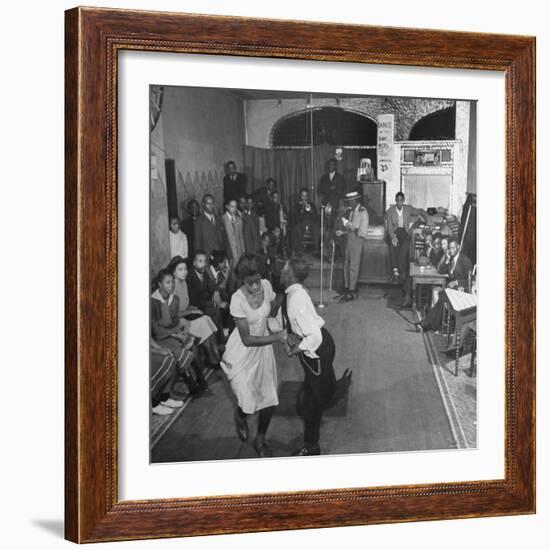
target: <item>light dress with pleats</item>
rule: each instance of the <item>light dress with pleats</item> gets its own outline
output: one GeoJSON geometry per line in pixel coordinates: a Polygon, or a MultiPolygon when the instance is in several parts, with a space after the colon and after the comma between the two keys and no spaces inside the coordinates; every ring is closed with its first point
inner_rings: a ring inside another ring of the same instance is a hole
{"type": "MultiPolygon", "coordinates": [[[[235,326],[227,342],[221,365],[228,378],[239,405],[244,413],[251,414],[264,408],[278,405],[277,386],[277,373],[274,353],[272,345],[253,347],[248,347],[243,344],[238,328],[235,326]]],[[[231,298],[230,309],[231,315],[236,318],[246,318],[251,336],[268,336],[267,320],[271,311],[271,303],[275,296],[270,282],[262,279],[264,298],[262,305],[255,310],[251,307],[241,289],[237,290],[231,298]]]]}

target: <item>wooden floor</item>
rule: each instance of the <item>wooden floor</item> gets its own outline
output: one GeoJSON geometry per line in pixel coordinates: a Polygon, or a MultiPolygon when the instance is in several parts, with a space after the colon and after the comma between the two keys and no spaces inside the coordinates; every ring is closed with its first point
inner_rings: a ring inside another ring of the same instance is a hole
{"type": "MultiPolygon", "coordinates": [[[[344,304],[329,302],[320,312],[336,342],[335,370],[339,378],[347,367],[353,370],[352,386],[346,399],[335,405],[324,417],[321,434],[322,454],[336,454],[448,449],[456,446],[431,365],[428,359],[422,336],[405,318],[412,313],[400,312],[394,307],[401,297],[395,289],[386,297],[384,288],[363,288],[359,300],[344,304]]],[[[192,401],[175,421],[152,450],[152,462],[169,462],[257,457],[250,442],[241,443],[236,435],[233,418],[235,402],[224,373],[216,372],[210,377],[208,394],[192,401]]],[[[289,404],[289,398],[303,376],[298,360],[288,358],[278,349],[277,355],[281,404],[270,426],[267,439],[275,456],[288,456],[302,444],[302,423],[289,404]]],[[[250,425],[253,437],[257,418],[251,418],[250,425]]]]}

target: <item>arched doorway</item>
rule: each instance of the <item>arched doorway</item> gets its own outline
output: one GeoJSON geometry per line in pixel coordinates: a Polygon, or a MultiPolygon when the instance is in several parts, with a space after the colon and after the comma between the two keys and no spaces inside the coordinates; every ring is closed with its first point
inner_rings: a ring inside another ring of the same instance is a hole
{"type": "Polygon", "coordinates": [[[376,146],[377,132],[377,125],[375,121],[364,115],[337,107],[322,107],[299,112],[285,117],[277,122],[272,130],[271,141],[272,147],[303,147],[311,145],[312,128],[313,126],[313,146],[326,144],[337,146],[376,146]]]}
{"type": "Polygon", "coordinates": [[[409,140],[414,141],[451,140],[455,139],[456,106],[452,106],[429,114],[417,121],[410,131],[409,140]]]}

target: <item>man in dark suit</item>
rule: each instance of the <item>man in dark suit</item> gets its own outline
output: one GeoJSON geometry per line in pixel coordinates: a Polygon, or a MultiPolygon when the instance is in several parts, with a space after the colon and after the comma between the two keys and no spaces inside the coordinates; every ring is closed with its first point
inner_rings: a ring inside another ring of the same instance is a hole
{"type": "Polygon", "coordinates": [[[321,176],[318,188],[321,201],[323,205],[331,204],[333,211],[338,209],[339,202],[346,192],[345,180],[342,175],[337,172],[337,161],[332,157],[327,164],[327,173],[321,176]]]}
{"type": "Polygon", "coordinates": [[[221,221],[215,214],[215,206],[214,197],[207,193],[203,198],[202,203],[203,207],[203,211],[194,222],[194,251],[203,250],[209,257],[213,250],[225,250],[225,242],[223,230],[223,225],[221,221]]]}
{"type": "Polygon", "coordinates": [[[243,222],[243,233],[245,253],[248,254],[256,254],[261,244],[260,237],[260,220],[255,210],[254,200],[252,196],[247,196],[244,209],[241,214],[243,222]]]}
{"type": "Polygon", "coordinates": [[[240,196],[245,196],[247,192],[247,179],[245,174],[237,172],[237,168],[234,161],[229,161],[227,164],[228,173],[224,176],[223,183],[223,194],[224,204],[231,200],[238,200],[240,196]]]}
{"type": "Polygon", "coordinates": [[[193,259],[193,264],[188,274],[187,281],[190,303],[212,319],[217,328],[217,340],[219,345],[224,343],[223,325],[224,309],[227,309],[228,304],[222,300],[216,286],[216,283],[210,274],[208,268],[207,256],[205,251],[197,249],[194,254],[193,259]]]}
{"type": "Polygon", "coordinates": [[[312,237],[312,246],[314,254],[318,254],[320,237],[319,218],[315,205],[309,199],[309,194],[306,188],[300,189],[300,201],[296,206],[293,212],[293,221],[292,244],[294,252],[303,252],[303,236],[309,231],[312,237]]]}
{"type": "Polygon", "coordinates": [[[265,215],[265,210],[266,206],[271,200],[272,193],[276,191],[276,181],[272,178],[268,178],[266,181],[266,185],[259,188],[253,194],[253,198],[256,204],[257,208],[258,215],[265,215]]]}
{"type": "MultiPolygon", "coordinates": [[[[468,279],[473,266],[471,260],[460,252],[460,245],[455,237],[449,240],[448,253],[438,269],[439,272],[448,276],[447,283],[447,288],[456,289],[462,288],[463,289],[468,288],[468,279]]],[[[433,331],[441,329],[445,299],[442,291],[436,304],[432,307],[423,320],[414,324],[426,331],[433,331]]]]}

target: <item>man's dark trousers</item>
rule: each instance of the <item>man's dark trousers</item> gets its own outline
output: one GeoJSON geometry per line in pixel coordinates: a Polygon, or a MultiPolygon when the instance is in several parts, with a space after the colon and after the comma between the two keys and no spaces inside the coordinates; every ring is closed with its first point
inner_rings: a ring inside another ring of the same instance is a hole
{"type": "Polygon", "coordinates": [[[334,396],[336,385],[336,379],[333,366],[333,362],[335,355],[335,346],[332,335],[323,327],[321,331],[323,339],[321,344],[315,353],[318,355],[319,359],[307,357],[303,352],[298,355],[305,373],[303,389],[299,398],[298,408],[305,424],[304,443],[309,446],[317,445],[319,441],[321,421],[323,412],[328,406],[334,396]]]}
{"type": "Polygon", "coordinates": [[[410,246],[410,241],[409,234],[402,228],[397,228],[395,235],[398,240],[398,245],[394,247],[388,234],[386,238],[389,248],[390,259],[392,270],[398,268],[400,275],[403,279],[408,274],[409,268],[410,246]]]}

